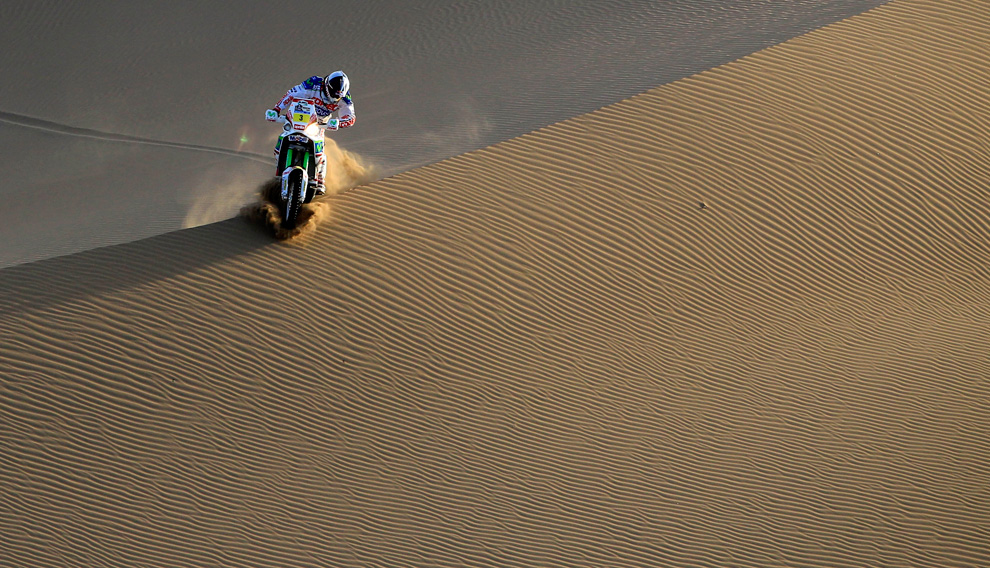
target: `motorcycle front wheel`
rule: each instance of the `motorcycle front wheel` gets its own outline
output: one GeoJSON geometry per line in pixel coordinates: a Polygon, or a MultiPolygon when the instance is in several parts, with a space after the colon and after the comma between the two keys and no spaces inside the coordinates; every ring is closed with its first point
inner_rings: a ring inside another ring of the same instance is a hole
{"type": "Polygon", "coordinates": [[[302,186],[302,172],[297,170],[289,176],[287,198],[283,204],[283,216],[282,223],[283,227],[291,229],[295,227],[302,203],[302,193],[306,190],[302,186]]]}

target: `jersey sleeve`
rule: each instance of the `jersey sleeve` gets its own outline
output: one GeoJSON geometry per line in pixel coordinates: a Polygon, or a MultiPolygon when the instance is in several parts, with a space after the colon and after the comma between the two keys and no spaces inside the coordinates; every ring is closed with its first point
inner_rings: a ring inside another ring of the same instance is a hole
{"type": "Polygon", "coordinates": [[[337,110],[337,116],[339,120],[339,127],[344,128],[352,126],[355,122],[355,118],[354,105],[349,91],[341,100],[337,110]]]}
{"type": "Polygon", "coordinates": [[[297,85],[289,89],[278,103],[272,108],[281,113],[281,112],[293,97],[294,94],[300,89],[301,85],[297,85]]]}

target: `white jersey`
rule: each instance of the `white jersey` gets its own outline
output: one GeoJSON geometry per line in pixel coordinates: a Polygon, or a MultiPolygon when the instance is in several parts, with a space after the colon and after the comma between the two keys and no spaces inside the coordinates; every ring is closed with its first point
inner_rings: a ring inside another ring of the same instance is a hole
{"type": "Polygon", "coordinates": [[[339,128],[351,127],[355,121],[354,105],[349,91],[340,99],[335,102],[328,101],[324,98],[321,87],[323,80],[321,76],[313,76],[302,83],[288,90],[284,97],[272,108],[280,113],[294,100],[309,99],[316,101],[317,114],[322,122],[330,118],[337,118],[339,122],[339,128]]]}

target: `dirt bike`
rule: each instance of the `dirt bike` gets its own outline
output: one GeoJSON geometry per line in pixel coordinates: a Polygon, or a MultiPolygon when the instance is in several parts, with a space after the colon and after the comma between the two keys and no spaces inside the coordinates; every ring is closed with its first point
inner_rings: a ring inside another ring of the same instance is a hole
{"type": "MultiPolygon", "coordinates": [[[[287,108],[287,115],[280,115],[275,119],[269,114],[265,117],[282,125],[285,132],[281,136],[278,147],[278,155],[276,169],[276,177],[281,176],[281,189],[278,195],[269,197],[279,208],[282,227],[293,228],[303,204],[308,203],[313,199],[316,188],[316,171],[318,158],[324,153],[324,131],[328,129],[334,130],[338,129],[338,119],[321,119],[313,99],[297,99],[290,102],[287,108]]],[[[274,109],[267,113],[276,113],[274,109]]]]}

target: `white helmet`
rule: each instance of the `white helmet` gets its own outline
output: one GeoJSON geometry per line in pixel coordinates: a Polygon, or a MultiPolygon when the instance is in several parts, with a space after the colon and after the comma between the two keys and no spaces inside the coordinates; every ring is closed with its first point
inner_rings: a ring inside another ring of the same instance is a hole
{"type": "Polygon", "coordinates": [[[322,93],[325,98],[331,102],[335,102],[347,94],[349,90],[349,80],[345,73],[341,71],[336,71],[324,77],[322,84],[322,93]]]}

